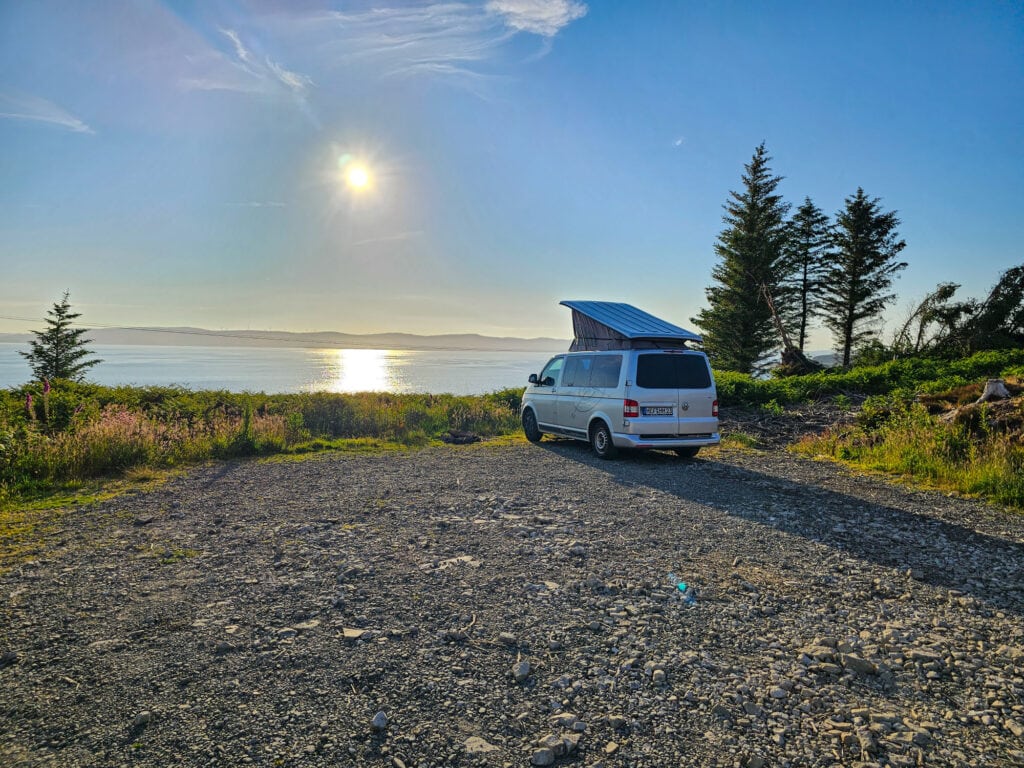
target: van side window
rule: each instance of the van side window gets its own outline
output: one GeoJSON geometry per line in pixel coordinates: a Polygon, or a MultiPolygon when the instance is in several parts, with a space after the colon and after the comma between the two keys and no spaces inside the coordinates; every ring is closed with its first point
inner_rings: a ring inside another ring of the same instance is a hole
{"type": "Polygon", "coordinates": [[[565,358],[560,356],[549,361],[539,376],[539,384],[545,386],[554,386],[558,384],[559,375],[562,369],[565,358]]]}
{"type": "Polygon", "coordinates": [[[572,387],[586,387],[590,386],[591,373],[594,361],[594,357],[589,355],[576,355],[568,357],[563,380],[563,386],[572,387]]]}
{"type": "Polygon", "coordinates": [[[590,386],[597,388],[613,388],[618,386],[622,362],[622,355],[601,355],[595,357],[593,370],[591,374],[590,386]]]}
{"type": "Polygon", "coordinates": [[[705,389],[711,386],[710,374],[704,356],[691,354],[638,355],[636,383],[638,387],[653,389],[705,389]]]}

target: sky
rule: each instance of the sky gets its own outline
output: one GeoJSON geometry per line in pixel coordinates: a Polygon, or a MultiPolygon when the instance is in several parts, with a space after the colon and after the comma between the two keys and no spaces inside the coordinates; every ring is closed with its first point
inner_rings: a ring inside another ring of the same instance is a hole
{"type": "MultiPolygon", "coordinates": [[[[961,283],[960,297],[983,296],[1004,270],[1024,260],[1024,5],[1013,2],[801,2],[510,0],[430,3],[236,0],[0,2],[0,316],[39,319],[66,289],[84,324],[471,334],[571,337],[571,319],[561,299],[625,301],[687,328],[705,302],[725,203],[757,146],[765,142],[783,195],[795,208],[807,196],[832,216],[859,187],[899,215],[908,267],[896,281],[892,320],[941,281],[961,283]]],[[[0,319],[0,333],[40,328],[41,322],[0,319]]],[[[830,346],[821,330],[811,337],[812,348],[830,346]]]]}

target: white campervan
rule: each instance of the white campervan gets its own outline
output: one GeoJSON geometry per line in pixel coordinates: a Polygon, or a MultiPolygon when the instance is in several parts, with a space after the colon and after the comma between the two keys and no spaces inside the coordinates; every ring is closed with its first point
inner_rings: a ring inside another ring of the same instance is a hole
{"type": "Polygon", "coordinates": [[[688,347],[700,337],[624,303],[563,301],[573,311],[575,337],[570,352],[553,357],[538,374],[532,374],[522,402],[522,422],[526,438],[536,443],[546,433],[588,441],[599,458],[613,458],[618,448],[671,449],[684,458],[695,456],[701,447],[719,444],[717,395],[712,371],[705,353],[688,347]]]}

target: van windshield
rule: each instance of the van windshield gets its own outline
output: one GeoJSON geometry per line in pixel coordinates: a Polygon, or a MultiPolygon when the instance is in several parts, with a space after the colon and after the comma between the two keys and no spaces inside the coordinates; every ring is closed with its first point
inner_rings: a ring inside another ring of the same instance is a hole
{"type": "Polygon", "coordinates": [[[641,388],[652,389],[705,389],[711,386],[710,373],[704,357],[696,354],[643,354],[638,356],[637,364],[636,385],[641,388]]]}

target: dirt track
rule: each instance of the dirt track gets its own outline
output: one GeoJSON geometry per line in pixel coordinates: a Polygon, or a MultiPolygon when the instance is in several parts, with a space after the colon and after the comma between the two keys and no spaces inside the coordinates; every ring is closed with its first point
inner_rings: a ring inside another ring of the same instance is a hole
{"type": "Polygon", "coordinates": [[[601,463],[582,444],[546,441],[537,446],[447,448],[375,457],[320,456],[303,462],[232,462],[194,470],[162,487],[69,512],[46,542],[48,555],[0,575],[0,763],[7,765],[545,765],[631,766],[1024,765],[1024,520],[973,502],[914,492],[776,452],[724,452],[686,462],[668,454],[629,455],[601,463]],[[670,570],[698,588],[696,605],[685,605],[667,582],[670,570]]]}

